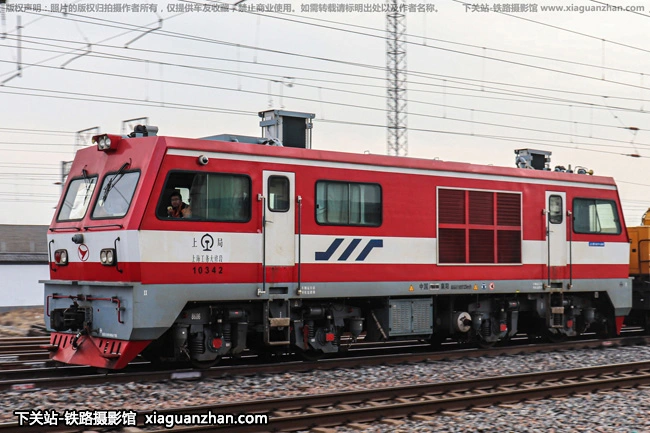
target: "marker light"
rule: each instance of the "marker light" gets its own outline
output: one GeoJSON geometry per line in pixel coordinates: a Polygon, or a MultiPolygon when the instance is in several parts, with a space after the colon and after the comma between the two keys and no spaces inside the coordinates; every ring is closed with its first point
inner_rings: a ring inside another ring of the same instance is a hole
{"type": "Polygon", "coordinates": [[[114,249],[102,249],[100,253],[100,261],[102,265],[109,266],[114,266],[116,263],[116,254],[114,249]]]}
{"type": "Polygon", "coordinates": [[[54,252],[54,260],[56,264],[60,266],[64,266],[68,264],[68,255],[67,250],[63,249],[59,249],[54,252]]]}

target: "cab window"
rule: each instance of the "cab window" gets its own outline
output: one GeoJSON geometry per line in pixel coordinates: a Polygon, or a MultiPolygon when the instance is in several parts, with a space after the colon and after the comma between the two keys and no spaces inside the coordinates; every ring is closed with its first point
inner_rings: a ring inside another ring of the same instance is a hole
{"type": "Polygon", "coordinates": [[[140,175],[138,170],[133,172],[120,172],[108,174],[104,179],[92,214],[92,218],[120,218],[126,215],[130,206],[140,175]]]}
{"type": "Polygon", "coordinates": [[[81,178],[72,180],[69,185],[58,215],[57,221],[67,221],[80,220],[85,216],[97,182],[97,176],[81,178]]]}
{"type": "Polygon", "coordinates": [[[573,200],[573,228],[575,233],[596,234],[621,234],[621,229],[620,220],[615,202],[611,200],[592,199],[584,198],[577,198],[573,200]]]}
{"type": "Polygon", "coordinates": [[[251,179],[247,176],[238,174],[194,172],[170,172],[158,204],[156,212],[158,218],[163,219],[226,222],[248,222],[251,217],[251,179]]]}

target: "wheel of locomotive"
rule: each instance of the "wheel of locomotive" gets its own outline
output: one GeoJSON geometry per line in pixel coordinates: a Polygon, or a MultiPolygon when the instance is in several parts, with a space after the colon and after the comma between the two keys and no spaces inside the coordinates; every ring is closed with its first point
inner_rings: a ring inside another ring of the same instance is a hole
{"type": "Polygon", "coordinates": [[[274,350],[270,350],[259,353],[258,352],[258,356],[261,361],[265,363],[269,363],[282,362],[283,357],[287,356],[287,351],[277,348],[274,350]]]}
{"type": "Polygon", "coordinates": [[[221,357],[220,356],[213,360],[200,361],[196,360],[190,360],[190,363],[192,367],[199,369],[208,369],[216,365],[221,361],[221,357]]]}
{"type": "Polygon", "coordinates": [[[644,312],[643,315],[643,327],[646,335],[650,335],[650,312],[644,312]]]}
{"type": "Polygon", "coordinates": [[[541,336],[539,333],[535,332],[529,332],[525,335],[527,335],[528,341],[530,344],[534,344],[539,343],[540,339],[541,341],[541,336]]]}
{"type": "Polygon", "coordinates": [[[497,343],[498,346],[507,346],[510,344],[512,337],[508,334],[506,334],[506,336],[499,340],[497,343]]]}
{"type": "Polygon", "coordinates": [[[440,349],[442,345],[442,344],[446,339],[447,338],[439,334],[433,334],[427,341],[433,349],[440,349]]]}
{"type": "Polygon", "coordinates": [[[165,355],[164,346],[164,340],[160,339],[160,340],[153,341],[150,345],[145,348],[141,353],[142,358],[151,363],[154,368],[165,368],[171,366],[172,364],[165,355]]]}
{"type": "Polygon", "coordinates": [[[483,337],[478,336],[476,340],[476,343],[479,348],[484,349],[489,349],[494,347],[497,343],[497,341],[487,341],[482,338],[483,337]]]}
{"type": "Polygon", "coordinates": [[[597,325],[596,329],[596,333],[599,339],[607,339],[616,337],[616,329],[614,320],[609,318],[604,319],[597,325]]]}
{"type": "Polygon", "coordinates": [[[310,349],[308,350],[304,350],[299,352],[299,353],[301,357],[304,361],[312,362],[317,361],[325,357],[325,353],[320,350],[310,349]]]}
{"type": "Polygon", "coordinates": [[[566,341],[568,337],[564,334],[559,332],[555,332],[554,330],[550,329],[546,329],[543,335],[543,338],[548,341],[552,343],[560,343],[566,341]]]}

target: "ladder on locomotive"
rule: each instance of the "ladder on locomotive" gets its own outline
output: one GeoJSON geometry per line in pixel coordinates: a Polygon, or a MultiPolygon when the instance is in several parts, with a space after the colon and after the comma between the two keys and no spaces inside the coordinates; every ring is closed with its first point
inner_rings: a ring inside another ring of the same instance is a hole
{"type": "Polygon", "coordinates": [[[290,345],[290,303],[286,300],[270,300],[265,303],[263,311],[264,337],[264,344],[268,346],[290,345]]]}

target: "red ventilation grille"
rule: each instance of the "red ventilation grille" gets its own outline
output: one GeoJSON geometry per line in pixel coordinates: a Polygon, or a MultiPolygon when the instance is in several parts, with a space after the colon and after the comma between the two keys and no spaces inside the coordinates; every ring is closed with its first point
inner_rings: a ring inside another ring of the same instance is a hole
{"type": "Polygon", "coordinates": [[[503,193],[497,193],[497,224],[503,226],[521,226],[521,202],[519,194],[503,193]]]}
{"type": "Polygon", "coordinates": [[[57,345],[61,348],[66,348],[68,344],[72,340],[72,336],[65,334],[53,333],[52,336],[51,340],[51,344],[57,345]]]}
{"type": "Polygon", "coordinates": [[[469,229],[469,243],[470,263],[494,263],[494,230],[475,230],[469,229]]]}
{"type": "Polygon", "coordinates": [[[441,229],[439,231],[439,263],[466,263],[465,244],[465,229],[441,229]]]}
{"type": "Polygon", "coordinates": [[[438,223],[439,263],[521,263],[521,226],[522,222],[521,194],[485,191],[438,189],[438,223]]]}
{"type": "Polygon", "coordinates": [[[497,232],[498,258],[498,263],[521,263],[521,232],[518,230],[500,230],[497,232]]]}
{"type": "Polygon", "coordinates": [[[465,190],[460,190],[440,189],[438,193],[438,217],[439,224],[465,224],[465,190]]]}
{"type": "Polygon", "coordinates": [[[494,197],[494,193],[490,192],[474,191],[469,191],[469,224],[484,225],[494,225],[494,210],[493,205],[494,197]]]}
{"type": "Polygon", "coordinates": [[[98,346],[99,350],[104,354],[119,354],[121,347],[121,341],[113,340],[106,340],[100,339],[98,346]]]}

